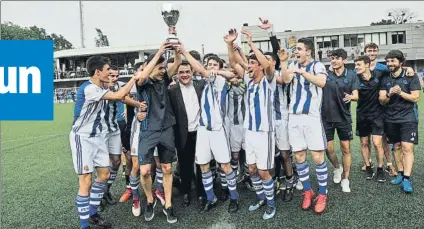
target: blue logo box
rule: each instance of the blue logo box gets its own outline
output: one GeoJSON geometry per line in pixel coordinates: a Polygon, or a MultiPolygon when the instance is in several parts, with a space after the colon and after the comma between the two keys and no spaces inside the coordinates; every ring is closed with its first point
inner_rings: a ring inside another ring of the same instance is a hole
{"type": "Polygon", "coordinates": [[[53,71],[54,65],[53,40],[0,40],[0,121],[51,121],[54,117],[54,78],[53,71]]]}

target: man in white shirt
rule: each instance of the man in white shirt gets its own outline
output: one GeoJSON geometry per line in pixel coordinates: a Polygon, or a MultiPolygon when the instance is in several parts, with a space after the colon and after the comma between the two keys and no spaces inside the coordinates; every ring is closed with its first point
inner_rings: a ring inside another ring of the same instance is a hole
{"type": "MultiPolygon", "coordinates": [[[[174,127],[175,139],[179,164],[180,164],[180,172],[181,180],[180,189],[183,193],[184,197],[183,204],[186,207],[190,205],[191,199],[190,195],[191,191],[191,182],[193,177],[197,134],[200,116],[200,97],[206,81],[201,80],[197,81],[193,80],[193,69],[188,61],[182,61],[178,68],[177,72],[178,80],[177,84],[172,87],[168,91],[172,108],[176,119],[176,124],[174,127]]],[[[200,167],[198,164],[196,167],[196,192],[200,207],[204,207],[205,194],[202,182],[200,167]]]]}

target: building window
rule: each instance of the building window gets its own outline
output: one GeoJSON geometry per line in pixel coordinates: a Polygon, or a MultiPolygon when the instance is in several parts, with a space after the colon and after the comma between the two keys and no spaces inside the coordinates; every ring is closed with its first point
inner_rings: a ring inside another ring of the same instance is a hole
{"type": "Polygon", "coordinates": [[[379,41],[380,45],[387,45],[387,33],[381,33],[379,34],[380,38],[379,41]]]}
{"type": "Polygon", "coordinates": [[[372,42],[378,45],[380,44],[380,42],[379,33],[373,33],[372,36],[372,42]]]}
{"type": "Polygon", "coordinates": [[[339,46],[339,36],[331,36],[331,46],[334,48],[338,48],[339,46]]]}
{"type": "Polygon", "coordinates": [[[406,36],[405,32],[393,32],[392,35],[392,44],[405,44],[406,42],[406,36]]]}
{"type": "Polygon", "coordinates": [[[368,44],[372,42],[372,35],[370,34],[365,34],[365,44],[368,44]]]}
{"type": "Polygon", "coordinates": [[[324,37],[317,37],[317,44],[318,48],[337,48],[339,47],[338,36],[326,36],[324,37]]]}
{"type": "Polygon", "coordinates": [[[269,48],[270,44],[269,46],[270,41],[261,41],[261,50],[264,52],[269,52],[270,50],[270,46],[269,48]]]}

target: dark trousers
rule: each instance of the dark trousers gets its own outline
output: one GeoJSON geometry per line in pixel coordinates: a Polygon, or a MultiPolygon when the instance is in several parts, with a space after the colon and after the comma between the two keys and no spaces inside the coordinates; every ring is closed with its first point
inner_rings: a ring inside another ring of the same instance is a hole
{"type": "Polygon", "coordinates": [[[204,197],[206,196],[203,185],[202,178],[202,174],[199,165],[196,165],[196,174],[194,174],[195,158],[196,140],[197,132],[189,132],[187,136],[187,140],[185,146],[181,149],[177,149],[178,159],[180,165],[181,187],[181,191],[185,194],[190,194],[191,188],[191,182],[195,176],[195,179],[197,197],[204,197]]]}

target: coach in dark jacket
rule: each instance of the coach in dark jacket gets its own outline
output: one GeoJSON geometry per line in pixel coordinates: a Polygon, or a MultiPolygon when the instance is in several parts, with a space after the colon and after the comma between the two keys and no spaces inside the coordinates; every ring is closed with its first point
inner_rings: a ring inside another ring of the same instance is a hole
{"type": "MultiPolygon", "coordinates": [[[[175,143],[177,150],[178,160],[180,165],[181,185],[181,190],[184,195],[184,206],[190,205],[191,197],[190,199],[191,182],[194,175],[195,156],[197,129],[199,123],[200,113],[200,104],[201,94],[205,84],[205,80],[193,80],[193,70],[189,62],[182,61],[177,72],[179,81],[172,87],[168,91],[172,108],[174,112],[176,120],[176,124],[174,127],[175,139],[175,143]]],[[[199,201],[200,207],[204,206],[205,194],[202,181],[202,177],[199,165],[196,165],[196,190],[199,201]]]]}

